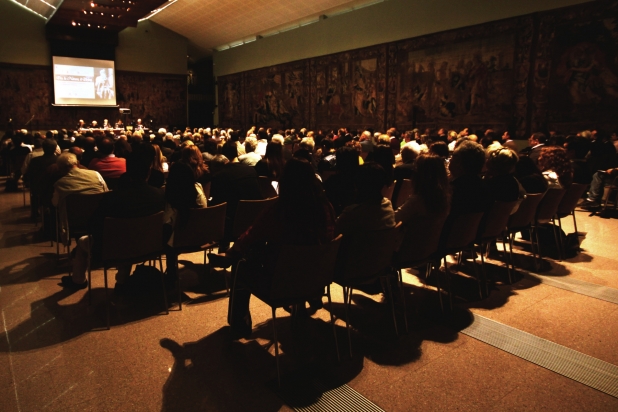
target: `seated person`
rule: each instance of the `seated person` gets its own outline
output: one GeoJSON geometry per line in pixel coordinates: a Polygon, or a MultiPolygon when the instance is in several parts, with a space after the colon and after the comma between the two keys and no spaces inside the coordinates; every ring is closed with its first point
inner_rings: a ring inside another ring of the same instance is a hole
{"type": "MultiPolygon", "coordinates": [[[[332,207],[328,201],[310,163],[303,159],[291,158],[286,164],[280,180],[278,201],[268,210],[234,244],[232,248],[224,255],[223,259],[234,261],[244,256],[247,260],[238,272],[236,281],[240,284],[246,284],[256,288],[269,288],[279,251],[280,245],[308,245],[323,244],[333,239],[335,222],[332,207]]],[[[252,324],[249,309],[250,291],[244,288],[236,289],[232,307],[230,302],[230,311],[228,317],[235,338],[248,336],[251,332],[252,324]]]]}
{"type": "Polygon", "coordinates": [[[514,176],[513,173],[518,160],[516,153],[510,149],[502,147],[498,147],[494,149],[490,149],[487,155],[485,181],[495,200],[505,202],[511,202],[525,197],[525,191],[514,176]]]}
{"type": "Polygon", "coordinates": [[[401,222],[405,225],[416,219],[431,216],[435,216],[446,218],[450,208],[449,187],[446,167],[442,158],[432,153],[424,153],[419,156],[416,161],[416,172],[413,177],[413,192],[406,202],[395,211],[395,218],[396,222],[401,222]]]}
{"type": "Polygon", "coordinates": [[[493,202],[493,197],[486,183],[481,179],[480,175],[485,163],[485,153],[483,147],[479,144],[468,140],[461,143],[455,150],[449,165],[451,180],[450,186],[452,190],[451,207],[451,215],[456,215],[468,213],[483,212],[487,211],[493,202]]]}
{"type": "Polygon", "coordinates": [[[351,235],[369,231],[376,231],[391,228],[395,226],[394,212],[390,201],[382,196],[382,190],[386,183],[386,173],[380,165],[374,162],[368,162],[359,167],[355,180],[355,184],[357,191],[357,196],[354,204],[346,207],[337,219],[336,226],[336,234],[351,235]]]}
{"type": "Polygon", "coordinates": [[[541,149],[538,161],[538,165],[540,170],[547,181],[550,189],[565,189],[569,187],[573,180],[573,171],[571,163],[567,157],[567,153],[565,149],[557,146],[548,146],[541,149]]]}
{"type": "Polygon", "coordinates": [[[88,166],[89,169],[99,172],[104,179],[116,179],[126,172],[126,159],[116,157],[114,154],[114,143],[112,139],[106,137],[101,139],[97,145],[98,149],[99,157],[91,160],[88,166]]]}
{"type": "Polygon", "coordinates": [[[257,139],[254,137],[246,137],[244,145],[245,150],[245,154],[240,155],[238,158],[239,162],[246,165],[254,167],[262,158],[259,154],[255,153],[257,146],[257,139]]]}
{"type": "Polygon", "coordinates": [[[603,201],[604,187],[610,185],[618,175],[618,168],[614,168],[604,171],[601,170],[594,173],[586,201],[581,206],[588,209],[595,209],[600,207],[603,201]]]}
{"type": "MultiPolygon", "coordinates": [[[[354,183],[357,170],[359,166],[359,157],[356,149],[348,146],[344,146],[337,149],[336,156],[336,173],[324,181],[324,186],[327,198],[333,206],[337,216],[342,212],[344,208],[354,203],[356,196],[354,183]]],[[[391,155],[390,149],[387,149],[391,155]]]]}
{"type": "MultiPolygon", "coordinates": [[[[92,240],[87,236],[83,236],[78,240],[74,258],[72,276],[62,276],[61,285],[66,288],[73,289],[82,289],[87,287],[86,275],[88,255],[88,250],[91,249],[93,262],[100,261],[102,247],[103,223],[106,217],[119,218],[132,218],[148,216],[164,210],[165,204],[164,196],[161,190],[147,184],[151,166],[155,153],[151,145],[144,144],[135,148],[127,160],[127,171],[120,180],[117,190],[108,193],[104,198],[90,220],[90,231],[92,235],[92,240]]],[[[131,273],[131,265],[124,265],[117,268],[116,281],[116,291],[122,292],[131,273]]]]}
{"type": "Polygon", "coordinates": [[[520,156],[515,168],[514,175],[519,182],[528,194],[537,194],[544,193],[548,187],[547,181],[532,159],[526,156],[520,156]]]}

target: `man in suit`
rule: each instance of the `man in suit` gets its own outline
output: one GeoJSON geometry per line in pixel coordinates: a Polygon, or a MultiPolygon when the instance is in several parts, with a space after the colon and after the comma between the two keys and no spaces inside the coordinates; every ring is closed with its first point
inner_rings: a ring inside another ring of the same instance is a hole
{"type": "Polygon", "coordinates": [[[546,145],[547,141],[547,137],[542,133],[538,132],[532,134],[528,140],[529,146],[521,150],[520,153],[521,155],[525,155],[529,157],[538,165],[538,159],[542,148],[546,145]]]}

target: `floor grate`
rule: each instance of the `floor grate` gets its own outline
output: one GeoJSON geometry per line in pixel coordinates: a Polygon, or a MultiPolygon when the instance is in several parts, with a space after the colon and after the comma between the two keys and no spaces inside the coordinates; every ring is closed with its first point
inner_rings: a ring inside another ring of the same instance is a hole
{"type": "Polygon", "coordinates": [[[346,412],[385,412],[383,410],[346,384],[330,389],[318,381],[314,381],[309,384],[312,388],[305,388],[301,397],[297,390],[288,390],[282,389],[276,390],[277,394],[282,398],[287,405],[296,411],[301,412],[319,412],[323,411],[346,412]],[[312,401],[307,402],[307,393],[314,393],[315,395],[312,401]]]}
{"type": "Polygon", "coordinates": [[[517,270],[521,272],[527,277],[540,282],[543,284],[591,297],[613,303],[618,304],[618,289],[616,289],[605,286],[567,277],[559,277],[539,275],[534,273],[519,269],[517,270]]]}
{"type": "Polygon", "coordinates": [[[618,367],[614,365],[557,344],[473,313],[475,322],[460,332],[533,363],[614,397],[618,398],[618,367]]]}

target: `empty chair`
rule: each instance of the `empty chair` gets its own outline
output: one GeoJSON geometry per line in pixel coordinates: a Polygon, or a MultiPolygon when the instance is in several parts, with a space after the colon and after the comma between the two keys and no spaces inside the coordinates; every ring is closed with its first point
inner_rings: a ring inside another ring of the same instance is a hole
{"type": "MultiPolygon", "coordinates": [[[[134,218],[105,218],[103,225],[102,248],[102,260],[104,272],[107,328],[110,329],[108,285],[107,270],[112,267],[158,260],[161,273],[161,282],[163,294],[164,308],[167,315],[168,313],[167,296],[166,296],[161,258],[163,247],[163,211],[149,216],[134,218]]],[[[89,288],[91,283],[91,272],[89,266],[88,273],[89,288]]]]}
{"type": "Polygon", "coordinates": [[[392,257],[399,243],[401,222],[397,226],[384,230],[363,232],[352,236],[345,236],[340,249],[335,277],[335,282],[343,287],[344,301],[346,317],[346,328],[348,335],[350,357],[352,357],[352,350],[349,323],[349,310],[353,290],[364,285],[372,284],[378,280],[386,283],[386,291],[389,295],[395,331],[398,336],[397,320],[395,316],[393,299],[389,273],[391,266],[392,257]]]}
{"type": "MultiPolygon", "coordinates": [[[[248,288],[252,294],[271,307],[278,381],[280,386],[279,352],[276,329],[276,309],[301,304],[314,299],[321,299],[325,291],[330,306],[331,303],[330,285],[333,281],[337,256],[342,236],[339,237],[328,243],[320,245],[284,245],[280,248],[272,280],[269,284],[247,282],[248,284],[237,284],[237,276],[235,276],[230,299],[232,308],[236,289],[240,287],[248,288]]],[[[339,355],[334,316],[330,308],[331,322],[333,329],[338,359],[339,355]]],[[[237,267],[237,271],[243,270],[251,265],[244,265],[242,260],[237,267]]],[[[245,276],[250,281],[259,277],[245,276]]]]}
{"type": "MultiPolygon", "coordinates": [[[[172,247],[175,256],[186,253],[204,252],[204,265],[206,265],[206,251],[214,246],[223,239],[224,235],[225,220],[227,203],[223,203],[212,207],[189,209],[186,223],[180,227],[174,228],[172,247]]],[[[180,283],[180,277],[177,282],[179,309],[182,310],[182,305],[180,283]]],[[[178,258],[175,259],[176,269],[176,273],[178,273],[178,258]]]]}

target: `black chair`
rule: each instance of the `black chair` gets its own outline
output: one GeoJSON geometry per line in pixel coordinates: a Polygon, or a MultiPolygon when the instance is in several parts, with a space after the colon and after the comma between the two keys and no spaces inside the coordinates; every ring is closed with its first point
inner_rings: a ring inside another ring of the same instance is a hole
{"type": "MultiPolygon", "coordinates": [[[[276,329],[276,309],[286,307],[298,305],[317,298],[321,300],[325,290],[330,307],[331,303],[330,285],[333,281],[337,256],[342,237],[340,236],[331,242],[321,245],[305,245],[301,246],[287,245],[281,246],[271,283],[267,285],[237,285],[238,273],[250,265],[244,265],[242,259],[238,264],[232,286],[230,308],[232,308],[236,289],[240,287],[247,287],[253,295],[271,307],[272,311],[273,330],[278,383],[280,383],[279,352],[276,329]]],[[[334,315],[329,307],[338,360],[339,354],[334,315]]]]}
{"type": "Polygon", "coordinates": [[[542,261],[542,255],[541,246],[539,240],[539,226],[546,223],[551,223],[553,228],[554,236],[559,258],[560,260],[562,257],[562,246],[555,222],[557,215],[558,208],[562,199],[568,190],[564,189],[548,189],[537,208],[535,218],[532,224],[533,231],[535,235],[536,244],[539,260],[542,261]]]}
{"type": "Polygon", "coordinates": [[[348,337],[350,357],[352,357],[352,348],[349,323],[349,309],[351,302],[353,290],[360,288],[364,285],[374,284],[378,279],[383,283],[387,283],[385,289],[390,302],[394,325],[396,334],[399,336],[390,281],[390,273],[392,257],[400,241],[401,236],[398,236],[401,226],[401,222],[392,228],[376,231],[370,231],[345,237],[340,248],[335,276],[335,282],[343,288],[346,322],[346,328],[348,337]]]}
{"type": "MultiPolygon", "coordinates": [[[[102,261],[104,271],[107,329],[110,329],[109,303],[107,270],[112,267],[116,267],[120,265],[132,264],[158,260],[161,274],[161,281],[165,313],[169,314],[162,267],[161,255],[163,251],[162,241],[163,237],[163,211],[149,216],[136,218],[105,218],[103,226],[102,249],[102,261]]],[[[88,270],[89,286],[91,283],[90,264],[88,270]]]]}
{"type": "Polygon", "coordinates": [[[532,228],[532,223],[534,220],[538,206],[544,197],[544,193],[538,194],[527,194],[519,206],[518,210],[510,216],[505,230],[502,237],[506,238],[509,248],[509,262],[512,270],[515,270],[513,251],[514,238],[517,233],[525,231],[529,233],[531,250],[536,268],[537,262],[534,248],[532,228]]]}

